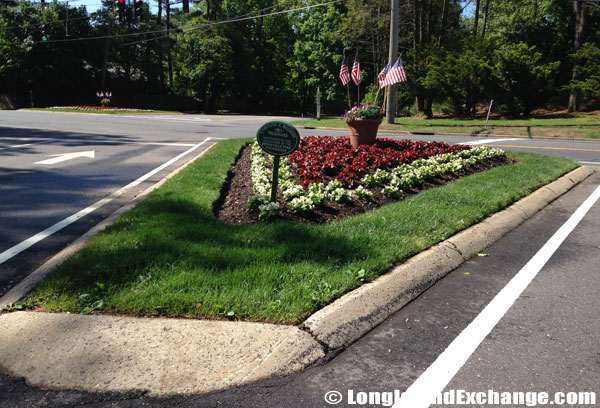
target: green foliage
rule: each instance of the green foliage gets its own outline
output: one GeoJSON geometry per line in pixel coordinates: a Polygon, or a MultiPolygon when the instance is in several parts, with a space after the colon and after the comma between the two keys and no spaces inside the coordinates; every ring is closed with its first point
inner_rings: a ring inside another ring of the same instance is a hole
{"type": "MultiPolygon", "coordinates": [[[[205,105],[211,112],[216,109],[217,98],[228,96],[231,87],[234,69],[233,62],[233,50],[229,39],[214,28],[201,31],[192,31],[181,35],[176,44],[175,52],[177,57],[175,90],[183,94],[190,93],[205,105]]],[[[201,18],[197,18],[190,21],[190,25],[198,25],[206,22],[201,18]]]]}
{"type": "Polygon", "coordinates": [[[494,75],[499,87],[497,100],[500,104],[504,104],[511,113],[516,114],[520,112],[527,115],[535,108],[544,105],[554,86],[554,75],[560,64],[559,61],[544,63],[542,54],[532,46],[520,42],[516,44],[504,45],[495,51],[494,75]]]}
{"type": "Polygon", "coordinates": [[[582,61],[582,64],[577,67],[577,72],[583,78],[580,80],[573,80],[565,87],[568,89],[575,89],[582,93],[588,100],[600,98],[600,49],[597,44],[587,42],[572,56],[582,61]]]}
{"type": "MultiPolygon", "coordinates": [[[[98,12],[88,13],[84,7],[68,7],[69,23],[65,23],[67,10],[65,3],[41,5],[23,0],[0,3],[0,90],[24,97],[31,90],[42,106],[97,103],[93,95],[102,85],[116,95],[172,93],[195,97],[204,110],[214,111],[221,106],[240,111],[311,111],[318,87],[321,91],[323,106],[341,110],[346,101],[346,89],[340,85],[338,75],[343,52],[351,66],[355,50],[359,52],[362,71],[361,95],[366,103],[377,104],[376,75],[388,61],[390,3],[386,0],[347,0],[339,4],[209,26],[204,25],[242,16],[282,10],[306,4],[296,2],[278,6],[276,0],[203,0],[196,3],[189,14],[173,7],[170,20],[171,38],[165,38],[166,20],[164,7],[160,18],[152,14],[145,1],[142,20],[132,20],[132,5],[125,6],[125,15],[120,19],[112,1],[105,0],[98,12]],[[112,38],[80,41],[84,37],[111,36],[112,38]],[[43,23],[46,27],[48,41],[41,41],[43,23]],[[56,42],[70,39],[79,41],[56,42]]],[[[597,7],[587,7],[588,16],[582,37],[589,43],[574,57],[584,62],[577,73],[582,77],[572,82],[574,34],[573,2],[565,0],[490,0],[487,17],[481,9],[477,33],[473,33],[474,17],[467,12],[462,0],[429,0],[409,2],[399,10],[398,52],[402,55],[409,81],[398,86],[398,112],[415,111],[430,118],[434,104],[458,115],[474,115],[479,105],[493,98],[503,110],[511,114],[526,113],[568,90],[576,89],[591,101],[598,95],[597,58],[594,49],[600,39],[600,21],[597,7]]]]}
{"type": "Polygon", "coordinates": [[[289,72],[287,79],[287,85],[293,92],[296,99],[301,106],[301,110],[305,112],[310,99],[316,94],[318,86],[325,101],[343,97],[343,89],[339,82],[338,77],[342,56],[340,55],[341,45],[335,38],[341,19],[341,11],[333,5],[328,7],[313,9],[305,13],[294,22],[297,28],[296,39],[294,43],[293,58],[288,62],[289,72]]]}

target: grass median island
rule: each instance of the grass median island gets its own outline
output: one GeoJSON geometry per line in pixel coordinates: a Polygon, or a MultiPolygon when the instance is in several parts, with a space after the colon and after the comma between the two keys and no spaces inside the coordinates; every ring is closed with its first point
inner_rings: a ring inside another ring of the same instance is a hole
{"type": "MultiPolygon", "coordinates": [[[[557,117],[548,117],[516,119],[504,119],[490,118],[487,129],[484,129],[485,118],[469,119],[433,118],[432,119],[411,117],[397,117],[394,125],[383,122],[378,129],[422,133],[471,133],[483,135],[493,134],[523,136],[582,138],[600,138],[600,116],[585,114],[570,114],[557,117]]],[[[347,129],[347,125],[344,120],[337,119],[307,120],[291,122],[297,127],[325,127],[347,129]]]]}
{"type": "Polygon", "coordinates": [[[241,225],[224,224],[214,216],[212,207],[240,148],[250,140],[227,140],[218,143],[201,158],[168,181],[145,200],[91,241],[47,278],[25,301],[30,306],[44,311],[85,313],[106,311],[112,313],[242,319],[288,323],[295,323],[342,294],[386,272],[396,263],[413,255],[496,212],[577,166],[573,160],[523,153],[507,153],[520,162],[474,174],[367,213],[320,225],[294,223],[286,221],[241,225]]]}

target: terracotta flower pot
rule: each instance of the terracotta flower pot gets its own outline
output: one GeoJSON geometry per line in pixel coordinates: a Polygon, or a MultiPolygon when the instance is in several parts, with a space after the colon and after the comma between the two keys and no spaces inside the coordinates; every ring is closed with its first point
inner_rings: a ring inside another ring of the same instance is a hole
{"type": "Polygon", "coordinates": [[[349,127],[350,139],[353,148],[357,148],[360,145],[370,145],[375,144],[378,128],[382,121],[381,119],[354,119],[346,121],[349,127]]]}

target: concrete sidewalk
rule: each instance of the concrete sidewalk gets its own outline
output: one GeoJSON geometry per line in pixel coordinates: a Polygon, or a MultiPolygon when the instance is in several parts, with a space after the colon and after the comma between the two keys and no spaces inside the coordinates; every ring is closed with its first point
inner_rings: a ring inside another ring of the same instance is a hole
{"type": "Polygon", "coordinates": [[[10,375],[24,377],[30,385],[46,388],[98,391],[118,391],[147,390],[150,395],[160,396],[209,392],[301,370],[325,358],[327,354],[348,346],[420,294],[449,272],[520,224],[590,175],[592,171],[584,166],[540,189],[506,209],[412,258],[375,280],[349,293],[312,315],[300,327],[256,323],[157,318],[137,318],[106,315],[82,315],[17,312],[0,314],[0,368],[10,375]]]}

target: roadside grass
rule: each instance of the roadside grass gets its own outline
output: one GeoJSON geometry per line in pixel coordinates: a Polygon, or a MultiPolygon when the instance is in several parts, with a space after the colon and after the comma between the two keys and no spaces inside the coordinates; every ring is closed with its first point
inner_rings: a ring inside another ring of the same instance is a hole
{"type": "Polygon", "coordinates": [[[136,111],[132,110],[132,111],[125,110],[121,111],[115,110],[88,110],[90,111],[69,108],[55,107],[50,108],[23,108],[19,110],[37,111],[58,112],[77,113],[110,114],[114,115],[125,114],[129,115],[134,114],[142,115],[147,114],[181,114],[181,112],[177,111],[151,110],[136,111]]]}
{"type": "MultiPolygon", "coordinates": [[[[487,129],[484,128],[485,119],[453,119],[437,118],[429,119],[423,118],[397,117],[394,124],[381,123],[380,129],[384,130],[405,131],[413,133],[469,133],[485,135],[492,134],[527,136],[581,138],[600,138],[600,116],[584,115],[573,114],[562,117],[515,119],[494,119],[490,118],[487,129]]],[[[340,119],[323,119],[321,120],[305,120],[292,122],[296,127],[316,127],[347,128],[346,123],[340,119]]]]}
{"type": "Polygon", "coordinates": [[[578,166],[573,160],[526,153],[507,153],[520,161],[459,179],[444,186],[424,191],[406,200],[385,206],[373,211],[322,225],[297,224],[285,221],[237,226],[220,223],[211,208],[241,147],[250,140],[222,140],[201,158],[168,181],[130,212],[123,216],[52,273],[25,301],[30,306],[45,311],[83,313],[102,311],[113,313],[218,318],[229,318],[286,323],[296,323],[344,293],[386,272],[395,264],[474,224],[578,166]]]}

